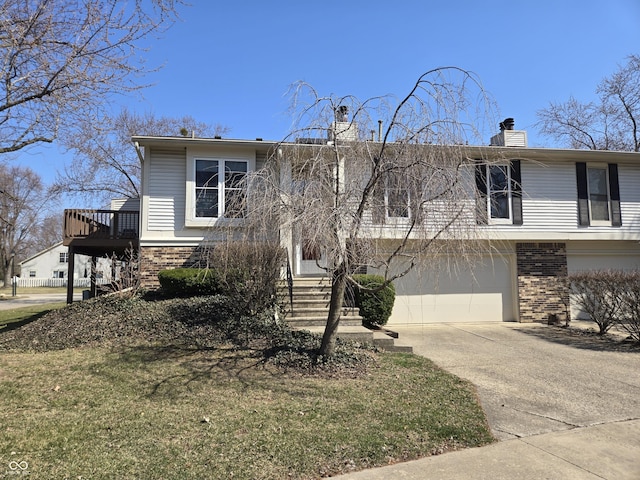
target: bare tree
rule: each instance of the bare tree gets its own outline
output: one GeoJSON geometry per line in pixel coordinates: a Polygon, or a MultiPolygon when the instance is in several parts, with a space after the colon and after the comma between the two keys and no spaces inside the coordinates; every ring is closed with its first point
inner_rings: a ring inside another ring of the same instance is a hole
{"type": "Polygon", "coordinates": [[[640,56],[632,55],[627,58],[627,63],[612,75],[603,79],[596,89],[599,100],[594,102],[582,103],[572,97],[565,103],[552,103],[546,108],[538,111],[538,125],[542,133],[572,148],[599,150],[640,151],[640,135],[638,122],[640,121],[640,56]]]}
{"type": "MultiPolygon", "coordinates": [[[[54,209],[58,205],[53,205],[45,211],[52,211],[52,213],[41,212],[36,221],[29,229],[29,234],[25,241],[24,247],[19,258],[23,260],[61,241],[63,234],[63,216],[61,212],[54,209]]],[[[45,201],[48,205],[49,200],[45,201]]]]}
{"type": "Polygon", "coordinates": [[[406,274],[417,265],[435,262],[436,257],[451,259],[448,271],[470,261],[482,244],[476,241],[473,164],[478,160],[467,155],[468,143],[477,144],[485,135],[481,128],[497,124],[488,118],[493,107],[475,75],[452,67],[432,70],[422,75],[404,99],[381,97],[360,102],[354,97],[322,97],[305,84],[298,85],[293,96],[293,107],[299,121],[292,134],[279,147],[266,167],[249,179],[246,219],[253,229],[273,230],[273,225],[281,225],[280,236],[299,243],[316,258],[317,266],[325,269],[332,282],[330,308],[319,355],[333,355],[346,287],[355,283],[353,273],[364,267],[385,276],[386,284],[406,274]]]}
{"type": "Polygon", "coordinates": [[[81,2],[74,0],[0,0],[0,57],[2,77],[0,84],[0,153],[14,152],[31,145],[43,142],[50,143],[60,137],[68,137],[79,132],[75,128],[83,119],[97,119],[114,94],[120,94],[141,89],[138,78],[149,70],[139,52],[142,40],[169,27],[175,19],[177,6],[182,0],[136,0],[127,2],[119,0],[92,0],[81,2]]]}
{"type": "Polygon", "coordinates": [[[124,109],[114,117],[107,117],[100,123],[89,117],[78,124],[79,135],[63,138],[62,144],[74,153],[74,159],[57,177],[51,188],[51,193],[79,195],[94,200],[108,201],[113,198],[138,198],[140,194],[140,161],[131,144],[132,135],[187,136],[211,137],[226,134],[229,128],[218,124],[212,125],[198,121],[187,115],[177,118],[163,116],[157,117],[151,113],[139,114],[124,109]]]}
{"type": "Polygon", "coordinates": [[[0,165],[0,267],[5,286],[9,285],[14,271],[16,259],[25,255],[29,248],[29,241],[32,231],[45,204],[46,200],[44,189],[40,178],[31,168],[25,167],[0,165]]]}

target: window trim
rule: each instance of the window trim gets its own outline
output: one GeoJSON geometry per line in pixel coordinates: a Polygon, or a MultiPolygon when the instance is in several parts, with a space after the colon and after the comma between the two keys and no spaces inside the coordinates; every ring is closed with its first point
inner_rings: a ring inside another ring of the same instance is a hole
{"type": "Polygon", "coordinates": [[[487,164],[486,167],[487,203],[487,219],[489,224],[496,225],[506,225],[513,224],[513,209],[511,200],[512,196],[512,192],[511,169],[509,163],[499,162],[501,163],[487,164]],[[497,167],[504,168],[506,173],[506,180],[507,188],[506,195],[508,215],[507,217],[492,217],[492,200],[494,195],[500,193],[505,193],[498,190],[493,191],[491,183],[491,167],[497,167]]]}
{"type": "MultiPolygon", "coordinates": [[[[391,221],[405,221],[412,218],[411,197],[411,192],[407,189],[403,190],[406,192],[406,215],[401,216],[395,215],[391,215],[390,194],[391,188],[389,184],[392,179],[391,175],[396,175],[395,180],[397,186],[401,183],[401,177],[398,172],[390,172],[385,176],[384,189],[384,205],[385,219],[391,221]]],[[[399,187],[397,191],[403,191],[399,187]]]]}
{"type": "Polygon", "coordinates": [[[589,204],[589,224],[592,226],[612,226],[611,198],[609,173],[607,164],[601,163],[587,163],[587,196],[589,204]],[[605,180],[607,211],[608,220],[598,220],[593,218],[593,204],[592,193],[590,187],[590,183],[589,174],[590,170],[597,170],[604,171],[605,176],[605,180]]]}
{"type": "Polygon", "coordinates": [[[185,214],[185,226],[190,227],[209,227],[215,225],[242,225],[243,218],[229,218],[224,216],[225,177],[224,172],[226,162],[242,162],[246,163],[247,169],[247,175],[254,171],[256,162],[255,156],[255,152],[252,151],[245,154],[221,154],[213,155],[205,153],[193,152],[188,153],[186,169],[187,167],[185,214]],[[216,217],[196,217],[196,160],[218,161],[218,195],[219,215],[216,217]]]}
{"type": "Polygon", "coordinates": [[[522,203],[521,170],[521,161],[518,159],[513,159],[508,161],[490,162],[478,160],[476,164],[475,178],[476,184],[476,219],[478,224],[495,225],[513,225],[518,226],[523,224],[522,203]],[[491,198],[490,175],[490,168],[495,166],[506,167],[508,188],[507,194],[509,214],[509,218],[493,218],[491,215],[491,198]]]}
{"type": "Polygon", "coordinates": [[[602,162],[576,162],[577,202],[578,225],[583,227],[588,226],[598,226],[621,227],[622,223],[620,204],[620,197],[618,173],[618,165],[614,163],[609,164],[602,162]],[[605,168],[607,179],[607,190],[609,213],[610,221],[596,220],[592,220],[591,207],[591,201],[588,183],[588,173],[589,167],[594,168],[605,168]]]}

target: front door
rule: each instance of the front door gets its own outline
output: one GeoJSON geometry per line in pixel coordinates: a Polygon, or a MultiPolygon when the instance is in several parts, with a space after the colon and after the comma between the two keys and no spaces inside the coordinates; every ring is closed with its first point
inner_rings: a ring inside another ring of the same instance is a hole
{"type": "Polygon", "coordinates": [[[326,259],[321,250],[314,242],[306,238],[302,238],[297,242],[295,247],[296,255],[296,275],[305,276],[309,276],[324,275],[327,271],[322,267],[326,266],[326,259]]]}

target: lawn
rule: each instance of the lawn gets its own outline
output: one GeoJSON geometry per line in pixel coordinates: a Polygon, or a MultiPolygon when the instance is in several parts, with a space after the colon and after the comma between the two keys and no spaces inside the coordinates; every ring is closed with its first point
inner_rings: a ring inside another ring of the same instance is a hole
{"type": "Polygon", "coordinates": [[[165,341],[160,343],[134,342],[36,352],[0,351],[0,476],[11,473],[8,464],[26,466],[31,478],[133,478],[172,479],[237,478],[246,479],[316,478],[489,443],[493,441],[473,386],[445,372],[426,359],[412,355],[373,352],[370,367],[349,372],[312,373],[290,369],[265,360],[265,352],[255,343],[243,346],[233,342],[217,342],[215,346],[196,346],[165,341]]]}
{"type": "Polygon", "coordinates": [[[66,303],[52,303],[48,304],[41,304],[7,310],[0,310],[0,331],[10,325],[14,326],[33,321],[52,310],[62,308],[66,306],[66,303]]]}

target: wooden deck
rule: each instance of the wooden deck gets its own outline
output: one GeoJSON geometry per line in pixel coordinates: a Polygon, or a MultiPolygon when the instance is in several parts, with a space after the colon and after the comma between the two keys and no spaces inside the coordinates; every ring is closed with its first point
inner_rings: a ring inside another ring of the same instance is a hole
{"type": "MultiPolygon", "coordinates": [[[[95,265],[96,258],[106,256],[125,261],[130,259],[131,255],[135,255],[139,246],[139,211],[133,211],[84,209],[67,209],[64,213],[64,229],[63,244],[69,247],[68,278],[73,278],[75,255],[80,254],[91,256],[93,265],[95,265]]],[[[68,282],[67,303],[73,303],[73,282],[68,282]]],[[[92,267],[91,284],[92,297],[96,292],[95,267],[92,267]]]]}
{"type": "Polygon", "coordinates": [[[134,211],[101,210],[89,209],[69,209],[64,211],[64,231],[63,244],[73,249],[74,253],[92,256],[100,256],[112,254],[121,255],[128,249],[137,248],[139,243],[139,212],[134,211]]]}

